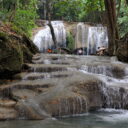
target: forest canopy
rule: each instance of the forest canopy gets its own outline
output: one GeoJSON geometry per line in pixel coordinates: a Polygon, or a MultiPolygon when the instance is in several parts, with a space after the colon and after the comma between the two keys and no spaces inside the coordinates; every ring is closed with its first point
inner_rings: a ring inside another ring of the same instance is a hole
{"type": "MultiPolygon", "coordinates": [[[[35,23],[36,19],[40,19],[47,20],[48,18],[48,14],[47,2],[51,3],[50,4],[51,12],[51,19],[54,20],[58,20],[75,21],[80,22],[78,21],[87,22],[102,22],[102,15],[104,15],[105,11],[105,9],[104,0],[57,0],[0,0],[0,19],[5,22],[10,22],[27,34],[30,35],[31,30],[35,27],[35,23]]],[[[125,35],[128,30],[128,5],[127,7],[128,1],[126,0],[116,0],[116,7],[117,17],[119,28],[120,33],[121,37],[125,35]]]]}

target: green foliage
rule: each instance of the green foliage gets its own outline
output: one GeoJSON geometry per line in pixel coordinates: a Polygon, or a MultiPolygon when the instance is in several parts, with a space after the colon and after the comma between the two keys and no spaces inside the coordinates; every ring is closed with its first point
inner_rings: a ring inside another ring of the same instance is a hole
{"type": "Polygon", "coordinates": [[[85,21],[90,19],[90,20],[92,19],[93,22],[93,18],[95,21],[97,14],[97,13],[105,11],[104,10],[104,0],[97,0],[93,1],[89,0],[84,0],[82,6],[82,10],[80,14],[79,15],[79,20],[82,21],[80,20],[85,21]],[[91,19],[90,18],[90,17],[93,17],[91,19]]]}
{"type": "Polygon", "coordinates": [[[62,0],[64,1],[55,0],[53,7],[54,5],[54,11],[55,17],[61,17],[65,20],[72,21],[78,21],[79,17],[79,13],[80,15],[82,8],[81,10],[82,4],[82,0],[74,0],[76,1],[70,0],[62,0]]]}
{"type": "Polygon", "coordinates": [[[14,27],[15,28],[18,30],[17,28],[21,29],[24,32],[29,36],[31,35],[31,31],[32,29],[35,25],[35,20],[37,17],[37,9],[36,4],[37,6],[37,0],[2,0],[1,3],[0,10],[1,8],[0,15],[0,19],[3,21],[7,22],[11,22],[15,25],[13,26],[18,26],[16,27],[18,28],[14,27]]]}
{"type": "Polygon", "coordinates": [[[13,31],[18,34],[22,35],[26,33],[25,32],[14,24],[12,24],[11,27],[12,31],[13,31]]]}
{"type": "Polygon", "coordinates": [[[29,3],[27,0],[28,4],[27,2],[28,5],[27,6],[23,4],[25,4],[24,2],[22,5],[22,2],[19,6],[21,7],[17,8],[16,13],[14,18],[13,23],[17,26],[22,30],[29,36],[31,35],[31,31],[32,29],[35,25],[35,20],[37,17],[36,9],[37,11],[36,5],[37,1],[35,0],[29,0],[29,3]]]}
{"type": "Polygon", "coordinates": [[[88,13],[96,11],[103,11],[104,7],[104,1],[102,0],[97,0],[93,1],[89,0],[52,0],[54,1],[53,4],[53,10],[54,18],[59,18],[60,16],[63,20],[74,21],[84,21],[86,16],[87,16],[88,13]]]}
{"type": "MultiPolygon", "coordinates": [[[[37,13],[37,9],[38,11],[37,5],[39,5],[40,14],[43,14],[43,8],[47,9],[47,8],[43,6],[49,1],[47,0],[0,0],[0,20],[7,22],[11,22],[14,24],[14,28],[16,31],[22,31],[28,35],[29,36],[31,35],[31,31],[34,26],[35,28],[35,19],[38,18],[37,13]]],[[[98,21],[100,17],[101,19],[101,12],[104,12],[105,8],[104,7],[104,0],[48,0],[51,2],[52,8],[51,12],[52,14],[52,19],[58,19],[70,21],[83,21],[87,22],[94,21],[98,21]]],[[[128,9],[127,0],[121,0],[121,5],[120,14],[118,20],[119,28],[121,37],[123,37],[128,31],[128,9]]],[[[117,4],[119,3],[119,0],[116,0],[117,4]]]]}
{"type": "Polygon", "coordinates": [[[75,47],[75,41],[72,34],[69,32],[67,34],[67,40],[66,38],[67,42],[67,48],[70,48],[68,49],[73,50],[75,47]]]}
{"type": "Polygon", "coordinates": [[[1,10],[0,13],[0,18],[2,21],[6,21],[6,20],[8,16],[8,11],[6,10],[1,10]]]}
{"type": "Polygon", "coordinates": [[[119,28],[121,38],[122,37],[128,32],[128,4],[127,6],[124,0],[122,0],[121,6],[120,13],[118,20],[119,28]]]}

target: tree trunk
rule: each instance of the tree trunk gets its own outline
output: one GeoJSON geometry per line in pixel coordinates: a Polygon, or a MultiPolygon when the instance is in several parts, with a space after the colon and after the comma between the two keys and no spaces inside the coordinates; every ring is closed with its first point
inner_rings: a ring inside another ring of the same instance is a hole
{"type": "Polygon", "coordinates": [[[12,9],[11,15],[9,17],[9,22],[12,22],[16,14],[17,4],[18,3],[14,3],[12,9]]]}
{"type": "Polygon", "coordinates": [[[109,44],[108,50],[110,55],[115,55],[117,48],[118,47],[116,41],[117,40],[119,39],[118,31],[117,26],[116,10],[116,5],[115,0],[104,0],[106,12],[108,19],[108,25],[107,23],[108,27],[108,30],[109,44]]]}
{"type": "Polygon", "coordinates": [[[57,47],[57,42],[55,34],[54,29],[51,22],[51,12],[52,8],[51,1],[49,0],[47,0],[46,4],[47,10],[48,24],[48,25],[50,28],[51,33],[54,44],[55,50],[57,47]]]}
{"type": "Polygon", "coordinates": [[[56,50],[57,47],[57,42],[55,34],[51,21],[49,21],[48,25],[50,28],[52,37],[54,44],[56,50]]]}
{"type": "Polygon", "coordinates": [[[120,12],[121,4],[121,0],[119,0],[117,12],[117,19],[118,19],[120,12]]]}

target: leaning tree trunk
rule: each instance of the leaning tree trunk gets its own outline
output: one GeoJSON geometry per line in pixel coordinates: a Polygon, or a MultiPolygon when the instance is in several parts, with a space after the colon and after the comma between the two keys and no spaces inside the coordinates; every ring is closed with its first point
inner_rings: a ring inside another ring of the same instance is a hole
{"type": "Polygon", "coordinates": [[[116,5],[115,0],[104,0],[106,12],[108,19],[108,24],[107,22],[108,28],[108,33],[109,41],[109,45],[108,50],[110,55],[115,55],[118,45],[117,44],[119,43],[116,43],[119,38],[117,26],[116,10],[116,5]]]}
{"type": "Polygon", "coordinates": [[[57,42],[55,34],[53,27],[51,23],[51,21],[49,21],[48,26],[49,26],[51,31],[52,37],[54,44],[56,50],[57,47],[57,42]]]}
{"type": "Polygon", "coordinates": [[[47,0],[46,4],[47,10],[48,24],[48,25],[50,28],[51,33],[54,44],[56,50],[57,47],[57,42],[55,34],[54,29],[51,22],[51,12],[52,8],[51,4],[51,0],[47,0]]]}

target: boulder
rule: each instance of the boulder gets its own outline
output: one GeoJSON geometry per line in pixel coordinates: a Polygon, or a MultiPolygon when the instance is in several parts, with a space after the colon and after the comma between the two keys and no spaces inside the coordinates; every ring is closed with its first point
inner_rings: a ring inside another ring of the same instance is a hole
{"type": "Polygon", "coordinates": [[[32,62],[31,61],[33,54],[34,54],[38,52],[38,50],[37,48],[29,38],[23,34],[19,35],[21,34],[17,35],[16,33],[12,32],[11,28],[7,30],[6,31],[7,26],[0,26],[0,78],[4,78],[9,77],[13,74],[21,71],[23,63],[30,62],[32,62]]]}

